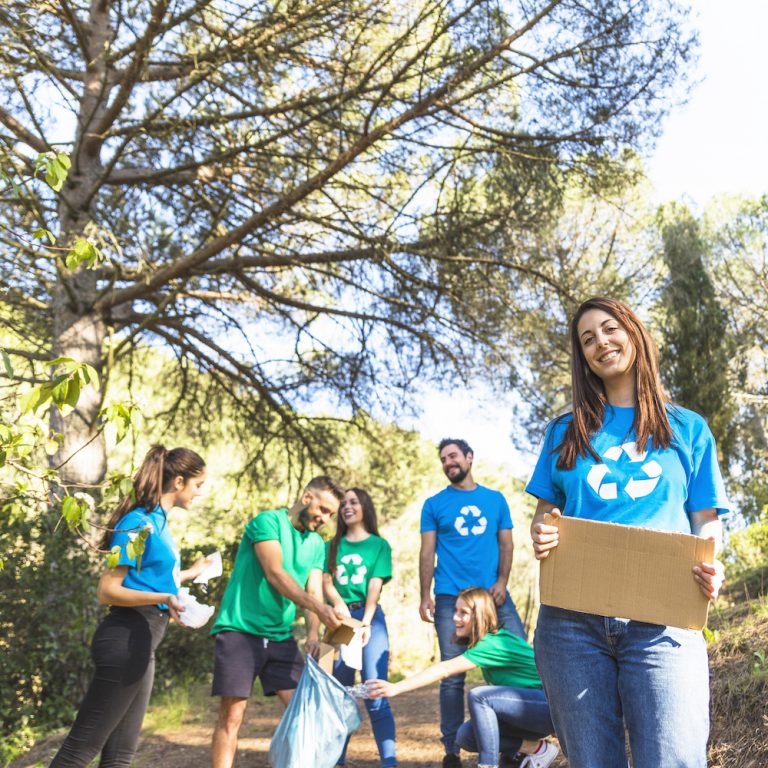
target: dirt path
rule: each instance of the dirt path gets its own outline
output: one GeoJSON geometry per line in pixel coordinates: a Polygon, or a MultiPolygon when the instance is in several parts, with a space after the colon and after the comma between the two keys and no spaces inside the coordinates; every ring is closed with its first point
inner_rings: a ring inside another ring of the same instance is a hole
{"type": "MultiPolygon", "coordinates": [[[[429,767],[440,768],[442,760],[442,748],[439,742],[438,688],[427,688],[399,698],[393,702],[397,731],[398,760],[401,768],[429,767]]],[[[197,768],[209,765],[210,758],[209,747],[214,713],[213,702],[208,713],[176,729],[159,729],[151,733],[145,733],[134,765],[138,768],[197,768]]],[[[277,725],[282,709],[274,699],[251,701],[241,733],[238,764],[242,768],[268,768],[267,753],[271,735],[277,725]]],[[[347,765],[351,768],[379,768],[378,754],[367,717],[363,723],[352,739],[348,754],[347,765]]],[[[34,768],[40,763],[46,766],[62,740],[63,736],[49,738],[35,746],[25,757],[14,762],[10,768],[34,768]]],[[[463,753],[464,768],[476,768],[476,757],[463,753]]],[[[554,764],[560,768],[568,764],[561,759],[554,764]]]]}

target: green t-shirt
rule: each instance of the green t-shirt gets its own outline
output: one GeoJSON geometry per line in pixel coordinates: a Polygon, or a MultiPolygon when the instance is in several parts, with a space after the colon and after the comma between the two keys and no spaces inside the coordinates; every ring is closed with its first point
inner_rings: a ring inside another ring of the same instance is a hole
{"type": "Polygon", "coordinates": [[[296,615],[296,605],[270,585],[254,551],[254,543],[271,540],[278,540],[282,552],[284,569],[304,589],[311,570],[316,569],[322,571],[324,563],[323,539],[315,532],[300,532],[292,525],[286,508],[261,512],[248,523],[238,549],[232,574],[223,597],[219,613],[211,633],[229,630],[249,633],[272,640],[284,640],[291,636],[291,627],[296,615]]]}
{"type": "Polygon", "coordinates": [[[486,634],[478,643],[462,655],[480,668],[486,681],[492,685],[526,688],[542,688],[535,664],[533,648],[524,640],[512,634],[505,629],[500,629],[496,632],[486,634]]]}
{"type": "MultiPolygon", "coordinates": [[[[376,535],[372,534],[360,542],[351,542],[344,538],[340,539],[336,559],[336,567],[333,576],[333,583],[345,603],[365,601],[369,580],[374,577],[382,578],[385,584],[392,577],[392,561],[391,548],[386,540],[376,535]]],[[[328,558],[330,541],[326,546],[326,554],[325,571],[330,573],[328,558]]]]}

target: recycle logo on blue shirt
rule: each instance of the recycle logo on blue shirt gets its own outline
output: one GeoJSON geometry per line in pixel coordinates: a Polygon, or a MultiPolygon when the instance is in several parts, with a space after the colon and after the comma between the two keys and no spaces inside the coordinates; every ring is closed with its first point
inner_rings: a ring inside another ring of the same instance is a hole
{"type": "MultiPolygon", "coordinates": [[[[651,460],[642,464],[639,468],[642,474],[638,477],[631,476],[622,489],[634,500],[648,495],[656,488],[662,473],[662,467],[657,461],[651,460]]],[[[611,500],[618,498],[618,483],[612,480],[611,470],[608,464],[600,463],[591,467],[586,478],[588,484],[602,499],[611,500]]],[[[612,446],[603,453],[602,457],[612,462],[618,461],[624,452],[629,458],[630,465],[645,461],[648,451],[637,452],[636,442],[629,442],[618,446],[612,446]]]]}
{"type": "Polygon", "coordinates": [[[480,535],[484,533],[487,527],[487,520],[479,508],[473,505],[469,505],[461,508],[455,520],[454,526],[461,536],[476,535],[480,535]]]}
{"type": "Polygon", "coordinates": [[[341,585],[354,584],[362,584],[368,569],[363,563],[362,557],[359,554],[353,553],[342,557],[336,569],[336,580],[341,585]]]}

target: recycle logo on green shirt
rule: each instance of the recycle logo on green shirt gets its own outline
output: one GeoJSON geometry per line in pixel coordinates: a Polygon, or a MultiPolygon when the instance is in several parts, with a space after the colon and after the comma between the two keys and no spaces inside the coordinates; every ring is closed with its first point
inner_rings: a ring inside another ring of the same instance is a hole
{"type": "Polygon", "coordinates": [[[351,582],[353,584],[362,584],[368,569],[363,563],[362,557],[358,554],[352,553],[342,557],[336,569],[336,580],[340,585],[345,586],[351,582]]]}

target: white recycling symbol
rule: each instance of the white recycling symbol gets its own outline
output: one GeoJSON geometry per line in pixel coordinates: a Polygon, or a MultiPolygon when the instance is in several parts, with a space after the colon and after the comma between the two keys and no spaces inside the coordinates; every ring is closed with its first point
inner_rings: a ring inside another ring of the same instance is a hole
{"type": "MultiPolygon", "coordinates": [[[[623,488],[633,500],[646,496],[652,492],[658,484],[662,471],[661,465],[656,460],[651,460],[642,464],[640,468],[646,477],[638,479],[631,477],[623,488]]],[[[610,469],[604,462],[591,467],[586,478],[589,485],[601,498],[607,500],[616,499],[618,494],[618,486],[616,482],[603,482],[604,478],[610,474],[610,469]]],[[[617,446],[612,446],[602,454],[603,458],[613,461],[618,461],[623,452],[628,456],[631,463],[643,462],[647,455],[647,449],[639,453],[635,442],[630,442],[617,446]]]]}
{"type": "Polygon", "coordinates": [[[336,580],[341,585],[346,585],[351,582],[353,584],[362,584],[368,568],[362,564],[362,558],[359,554],[352,553],[342,557],[336,569],[336,580]],[[355,568],[350,578],[347,565],[355,568]]]}
{"type": "Polygon", "coordinates": [[[454,525],[460,535],[467,536],[471,533],[473,535],[480,535],[485,532],[487,525],[487,520],[479,508],[473,505],[462,507],[457,516],[454,525]],[[470,528],[468,518],[472,518],[471,522],[473,523],[470,528]]]}

